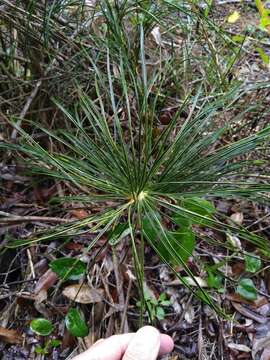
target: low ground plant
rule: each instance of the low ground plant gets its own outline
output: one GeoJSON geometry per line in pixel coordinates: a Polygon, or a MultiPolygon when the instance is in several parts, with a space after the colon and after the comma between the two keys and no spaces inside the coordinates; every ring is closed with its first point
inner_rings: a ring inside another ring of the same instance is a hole
{"type": "MultiPolygon", "coordinates": [[[[220,311],[208,292],[200,285],[189,263],[193,256],[199,229],[206,228],[223,235],[224,242],[219,244],[233,251],[232,239],[237,238],[248,242],[264,257],[270,256],[266,239],[250,232],[236,223],[230,222],[215,209],[215,198],[233,199],[237,198],[264,204],[268,201],[269,186],[256,175],[266,164],[265,158],[256,159],[251,156],[255,150],[260,150],[262,155],[269,141],[270,127],[266,127],[246,137],[237,138],[237,128],[244,125],[246,110],[236,111],[247,94],[270,86],[263,83],[251,87],[228,78],[228,74],[238,54],[233,44],[221,63],[215,45],[207,35],[206,26],[220,39],[220,43],[230,41],[225,35],[216,32],[216,28],[205,15],[189,2],[180,6],[176,1],[153,2],[149,1],[119,2],[101,1],[92,16],[99,19],[98,31],[91,38],[90,51],[82,46],[81,53],[90,74],[87,86],[76,79],[73,105],[64,104],[58,96],[51,96],[50,101],[57,110],[60,121],[54,126],[36,119],[7,118],[18,134],[17,143],[2,142],[1,149],[18,154],[26,172],[36,179],[49,179],[71,185],[74,191],[52,199],[51,206],[69,203],[86,206],[94,203],[102,209],[97,213],[71,223],[56,226],[20,239],[9,239],[8,247],[30,246],[34,243],[89,233],[93,234],[85,252],[92,254],[91,250],[105,234],[106,240],[102,246],[107,246],[112,238],[119,239],[128,237],[133,259],[139,293],[144,303],[144,257],[146,243],[183,283],[203,301],[215,309],[220,311]],[[197,66],[197,60],[206,62],[203,74],[197,66]],[[177,37],[182,39],[181,46],[177,42],[177,37]],[[191,76],[193,71],[198,77],[191,76]]],[[[203,241],[211,243],[217,240],[206,232],[200,237],[203,241]]],[[[42,41],[50,41],[49,25],[42,41]]],[[[49,14],[46,19],[49,24],[52,18],[49,14]]]]}

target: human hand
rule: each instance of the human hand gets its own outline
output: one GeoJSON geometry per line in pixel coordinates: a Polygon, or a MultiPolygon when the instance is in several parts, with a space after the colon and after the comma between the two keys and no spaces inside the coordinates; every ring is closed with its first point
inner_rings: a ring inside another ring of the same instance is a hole
{"type": "Polygon", "coordinates": [[[171,352],[174,346],[173,339],[169,336],[164,334],[160,334],[156,328],[149,326],[144,326],[135,333],[131,333],[120,335],[115,335],[108,338],[99,340],[88,350],[72,359],[73,360],[156,360],[159,355],[163,355],[171,352]]]}

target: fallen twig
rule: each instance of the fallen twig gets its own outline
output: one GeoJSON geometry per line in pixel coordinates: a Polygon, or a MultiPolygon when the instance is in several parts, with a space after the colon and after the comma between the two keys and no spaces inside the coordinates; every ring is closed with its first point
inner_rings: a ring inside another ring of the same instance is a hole
{"type": "Polygon", "coordinates": [[[63,223],[68,223],[73,221],[74,220],[55,217],[37,216],[21,216],[15,215],[1,211],[0,212],[0,224],[6,224],[22,222],[36,222],[36,221],[40,222],[44,222],[63,223]]]}
{"type": "Polygon", "coordinates": [[[11,140],[16,140],[18,130],[17,128],[21,126],[22,121],[24,118],[34,98],[35,98],[42,83],[42,80],[38,80],[36,84],[28,98],[26,103],[21,112],[19,116],[18,122],[16,124],[16,128],[13,129],[11,136],[11,140]]]}

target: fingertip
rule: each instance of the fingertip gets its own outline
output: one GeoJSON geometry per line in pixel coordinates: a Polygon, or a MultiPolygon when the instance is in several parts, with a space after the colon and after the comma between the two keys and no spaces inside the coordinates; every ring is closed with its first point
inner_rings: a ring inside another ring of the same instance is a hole
{"type": "Polygon", "coordinates": [[[156,360],[159,353],[160,345],[161,338],[160,333],[157,329],[151,326],[144,326],[136,332],[136,333],[129,344],[125,353],[122,360],[132,360],[136,359],[145,360],[156,360]]]}
{"type": "Polygon", "coordinates": [[[158,338],[160,337],[160,333],[159,330],[158,330],[154,327],[149,325],[145,325],[147,326],[144,326],[137,331],[137,333],[144,333],[148,335],[154,336],[158,338]]]}
{"type": "Polygon", "coordinates": [[[137,333],[143,335],[143,337],[150,340],[151,341],[153,341],[153,339],[156,339],[157,343],[159,342],[160,343],[159,350],[159,355],[164,355],[169,353],[173,351],[174,346],[174,342],[171,336],[165,334],[161,334],[158,329],[152,326],[148,325],[146,325],[138,330],[137,333]]]}
{"type": "Polygon", "coordinates": [[[161,334],[160,341],[160,355],[164,355],[169,353],[172,352],[172,351],[174,347],[174,342],[171,336],[165,334],[161,334]]]}

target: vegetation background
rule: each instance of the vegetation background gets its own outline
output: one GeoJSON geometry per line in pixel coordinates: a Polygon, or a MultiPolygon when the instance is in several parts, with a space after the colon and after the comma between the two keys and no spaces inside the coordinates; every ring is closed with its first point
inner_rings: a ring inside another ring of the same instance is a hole
{"type": "Polygon", "coordinates": [[[144,323],[151,323],[173,336],[176,346],[172,359],[270,359],[269,210],[270,127],[269,122],[269,78],[270,12],[267,2],[255,1],[102,0],[98,1],[77,0],[25,1],[0,0],[0,182],[0,234],[1,238],[0,271],[0,346],[3,359],[70,359],[98,339],[112,334],[135,330],[144,323]]]}

